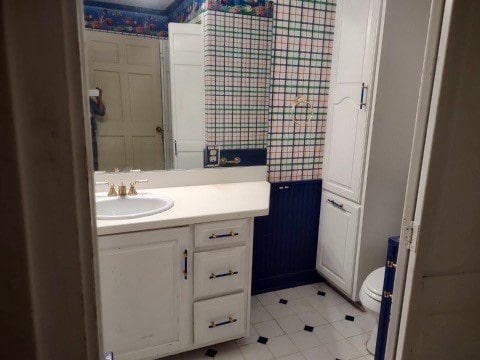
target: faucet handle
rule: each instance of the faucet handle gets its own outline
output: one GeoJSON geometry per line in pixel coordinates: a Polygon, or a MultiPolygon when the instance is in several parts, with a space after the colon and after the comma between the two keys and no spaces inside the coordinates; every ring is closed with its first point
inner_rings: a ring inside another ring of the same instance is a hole
{"type": "Polygon", "coordinates": [[[95,182],[95,185],[109,185],[109,182],[107,181],[99,181],[95,182]]]}
{"type": "Polygon", "coordinates": [[[148,182],[148,179],[141,179],[139,180],[134,180],[134,181],[130,183],[130,187],[128,193],[128,195],[133,196],[131,195],[136,195],[138,194],[135,188],[135,185],[138,183],[144,183],[148,182]]]}
{"type": "Polygon", "coordinates": [[[111,197],[119,195],[115,189],[115,185],[106,181],[102,181],[100,182],[95,182],[95,185],[106,185],[110,186],[109,191],[107,195],[111,197]]]}

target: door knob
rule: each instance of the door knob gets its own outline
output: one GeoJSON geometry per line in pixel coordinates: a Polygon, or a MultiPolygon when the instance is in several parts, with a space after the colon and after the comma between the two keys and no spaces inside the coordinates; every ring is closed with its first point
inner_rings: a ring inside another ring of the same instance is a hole
{"type": "Polygon", "coordinates": [[[164,132],[163,131],[163,130],[159,125],[157,128],[156,126],[156,131],[160,133],[164,132]]]}

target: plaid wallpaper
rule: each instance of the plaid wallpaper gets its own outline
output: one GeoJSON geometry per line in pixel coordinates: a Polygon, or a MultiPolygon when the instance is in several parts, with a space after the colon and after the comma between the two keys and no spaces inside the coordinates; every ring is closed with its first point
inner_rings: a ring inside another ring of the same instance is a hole
{"type": "Polygon", "coordinates": [[[278,0],[275,4],[273,22],[273,43],[270,92],[271,100],[269,115],[268,155],[269,179],[272,182],[321,179],[326,116],[328,101],[329,81],[334,30],[335,1],[303,0],[278,0]],[[312,105],[312,110],[304,104],[296,107],[293,112],[291,109],[297,96],[301,96],[312,105]],[[310,110],[313,114],[311,121],[307,122],[310,110]]]}
{"type": "Polygon", "coordinates": [[[239,148],[243,149],[262,148],[266,147],[268,124],[270,71],[271,65],[272,19],[246,15],[221,12],[206,10],[204,17],[205,31],[206,133],[207,145],[218,145],[224,149],[230,149],[239,148]]]}

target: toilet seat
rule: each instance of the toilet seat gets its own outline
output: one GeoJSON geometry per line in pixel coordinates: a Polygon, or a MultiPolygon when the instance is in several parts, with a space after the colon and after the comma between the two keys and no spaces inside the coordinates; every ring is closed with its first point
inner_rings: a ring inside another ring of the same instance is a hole
{"type": "Polygon", "coordinates": [[[377,301],[381,302],[382,298],[383,286],[385,270],[385,267],[382,267],[375,270],[367,276],[363,284],[362,288],[366,295],[377,301]]]}
{"type": "Polygon", "coordinates": [[[372,332],[366,345],[368,352],[373,355],[375,351],[378,329],[378,318],[381,307],[383,287],[385,271],[385,267],[381,267],[369,274],[363,283],[359,295],[360,301],[364,307],[368,311],[374,314],[377,323],[372,332]]]}
{"type": "Polygon", "coordinates": [[[381,305],[382,297],[384,275],[385,271],[385,267],[382,267],[375,270],[369,274],[362,285],[359,296],[361,302],[365,308],[375,313],[379,313],[381,305]]]}

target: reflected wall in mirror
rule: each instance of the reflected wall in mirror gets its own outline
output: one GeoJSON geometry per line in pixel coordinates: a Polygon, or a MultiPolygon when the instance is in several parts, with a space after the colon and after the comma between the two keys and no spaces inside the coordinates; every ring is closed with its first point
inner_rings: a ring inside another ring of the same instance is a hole
{"type": "Polygon", "coordinates": [[[264,1],[234,0],[188,0],[180,1],[164,0],[150,1],[151,8],[137,7],[146,3],[136,0],[108,0],[108,2],[85,1],[85,45],[87,57],[87,76],[90,89],[101,88],[101,96],[90,96],[92,136],[95,170],[114,171],[198,168],[200,167],[265,164],[268,126],[271,45],[272,41],[272,3],[264,1]]]}

